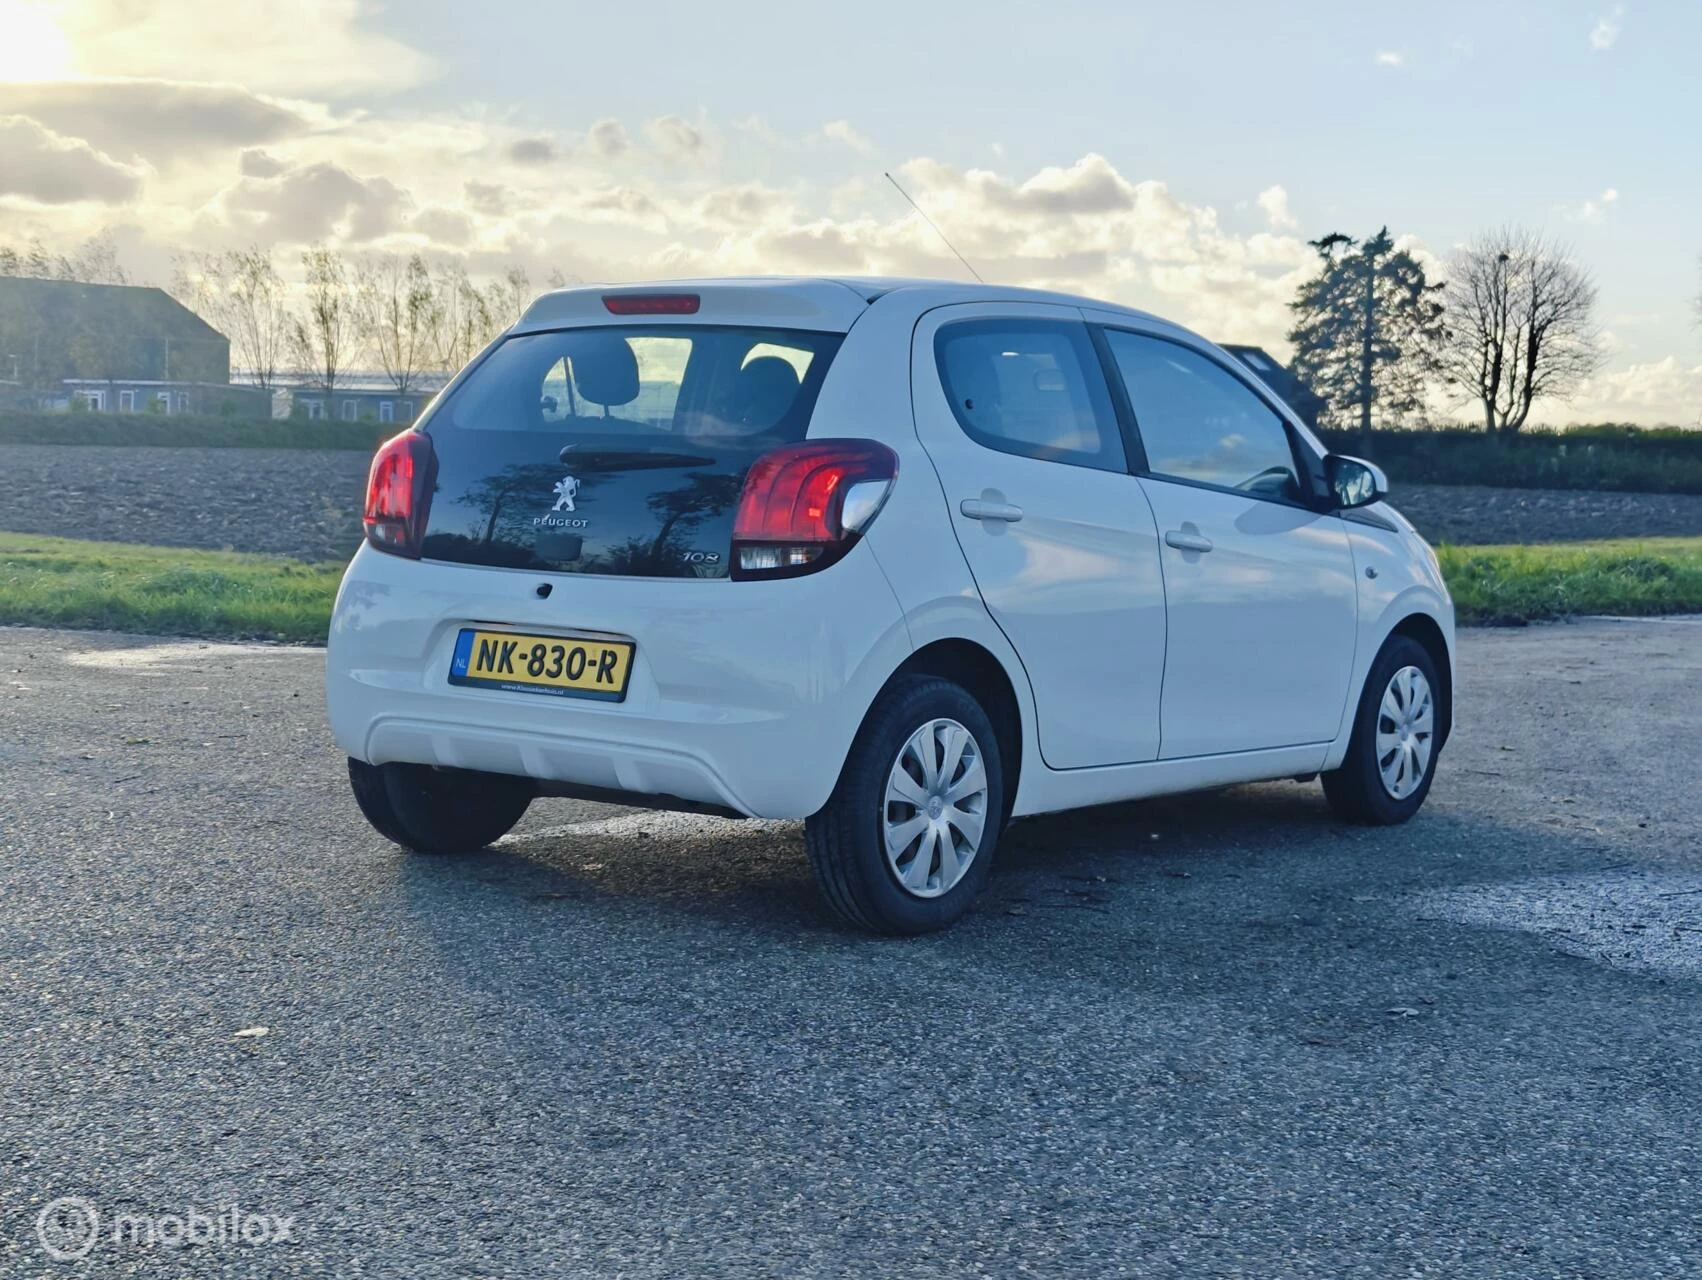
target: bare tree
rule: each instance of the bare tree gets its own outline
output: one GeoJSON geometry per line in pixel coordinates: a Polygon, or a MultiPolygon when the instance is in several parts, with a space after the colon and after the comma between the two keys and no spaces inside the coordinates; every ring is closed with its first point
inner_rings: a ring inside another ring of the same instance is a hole
{"type": "Polygon", "coordinates": [[[1604,352],[1593,316],[1597,291],[1587,272],[1573,261],[1568,251],[1523,228],[1504,228],[1484,235],[1453,257],[1447,289],[1447,331],[1443,346],[1443,369],[1448,379],[1482,404],[1486,430],[1492,435],[1512,435],[1524,427],[1536,400],[1564,400],[1601,367],[1604,352]]]}
{"type": "Polygon", "coordinates": [[[286,287],[269,251],[257,247],[220,253],[190,253],[177,256],[171,293],[229,338],[235,368],[246,371],[263,390],[274,388],[290,335],[290,320],[286,304],[286,287]]]}
{"type": "Polygon", "coordinates": [[[528,274],[523,266],[513,265],[503,275],[489,286],[487,293],[491,313],[499,328],[506,328],[519,320],[532,300],[533,292],[528,274]]]}
{"type": "Polygon", "coordinates": [[[25,277],[69,282],[122,285],[131,283],[129,275],[120,261],[115,243],[110,232],[103,232],[88,240],[72,254],[52,254],[39,238],[32,239],[22,251],[8,246],[0,246],[0,276],[25,277]]]}
{"type": "Polygon", "coordinates": [[[457,263],[443,267],[434,279],[436,325],[432,353],[439,367],[452,373],[464,368],[508,323],[499,319],[486,293],[473,284],[463,265],[457,263]]]}
{"type": "Polygon", "coordinates": [[[289,346],[292,358],[313,385],[326,392],[328,414],[332,395],[341,376],[358,361],[361,349],[358,294],[343,258],[335,251],[318,244],[301,254],[305,275],[306,300],[301,312],[290,321],[289,346]]]}
{"type": "Polygon", "coordinates": [[[408,394],[425,368],[433,362],[442,320],[441,303],[424,260],[417,254],[405,260],[391,256],[364,263],[356,273],[361,326],[379,363],[399,394],[408,394]]]}

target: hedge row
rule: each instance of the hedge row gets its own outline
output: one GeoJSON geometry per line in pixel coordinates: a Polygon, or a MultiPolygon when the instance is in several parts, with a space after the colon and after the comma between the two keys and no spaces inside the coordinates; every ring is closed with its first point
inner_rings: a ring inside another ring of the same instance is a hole
{"type": "MultiPolygon", "coordinates": [[[[1371,458],[1386,469],[1394,483],[1473,484],[1512,488],[1584,489],[1674,493],[1702,493],[1702,431],[1667,428],[1651,429],[1606,425],[1565,430],[1527,430],[1512,438],[1492,439],[1482,432],[1460,428],[1374,431],[1371,458]]],[[[1356,455],[1365,451],[1358,431],[1326,430],[1319,434],[1332,449],[1356,455]]]]}
{"type": "Polygon", "coordinates": [[[402,428],[397,425],[325,420],[286,419],[245,420],[211,416],[120,415],[96,413],[0,412],[0,444],[55,444],[62,445],[249,448],[342,449],[371,452],[377,444],[402,428]]]}
{"type": "MultiPolygon", "coordinates": [[[[1606,424],[1560,430],[1528,430],[1510,439],[1491,439],[1480,431],[1458,428],[1427,430],[1378,430],[1369,453],[1397,483],[1474,484],[1515,488],[1599,489],[1646,492],[1702,493],[1702,431],[1672,428],[1648,429],[1606,424]]],[[[370,450],[400,428],[390,425],[302,419],[247,421],[215,417],[0,412],[0,443],[120,446],[241,447],[370,450]]],[[[1326,430],[1320,433],[1331,449],[1357,454],[1365,451],[1357,430],[1326,430]]]]}

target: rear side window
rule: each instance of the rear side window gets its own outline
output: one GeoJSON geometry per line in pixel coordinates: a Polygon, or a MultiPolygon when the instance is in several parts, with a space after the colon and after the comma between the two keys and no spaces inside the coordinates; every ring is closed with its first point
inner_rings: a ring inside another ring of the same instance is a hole
{"type": "Polygon", "coordinates": [[[970,437],[986,447],[1018,455],[1114,471],[1126,470],[1125,454],[1105,382],[1085,324],[1012,319],[964,321],[943,327],[936,337],[936,359],[943,386],[958,422],[970,437]]]}
{"type": "Polygon", "coordinates": [[[1288,434],[1279,416],[1240,380],[1212,360],[1175,342],[1108,329],[1104,335],[1125,384],[1150,474],[1240,491],[1256,496],[1299,502],[1303,494],[1288,434]]]}

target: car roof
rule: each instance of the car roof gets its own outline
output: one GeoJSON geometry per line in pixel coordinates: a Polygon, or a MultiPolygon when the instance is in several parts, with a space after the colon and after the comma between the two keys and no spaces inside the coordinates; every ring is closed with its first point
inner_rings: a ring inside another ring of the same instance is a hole
{"type": "MultiPolygon", "coordinates": [[[[958,302],[1027,302],[1084,307],[1117,312],[1174,328],[1174,322],[1116,303],[1080,295],[991,283],[918,277],[844,276],[748,276],[744,277],[688,278],[614,284],[574,286],[545,293],[531,304],[515,329],[520,332],[606,317],[602,296],[613,293],[713,292],[716,311],[756,314],[789,314],[804,327],[847,328],[864,308],[885,296],[907,291],[928,291],[932,306],[958,302]]],[[[710,310],[710,297],[704,297],[706,318],[710,310]]]]}

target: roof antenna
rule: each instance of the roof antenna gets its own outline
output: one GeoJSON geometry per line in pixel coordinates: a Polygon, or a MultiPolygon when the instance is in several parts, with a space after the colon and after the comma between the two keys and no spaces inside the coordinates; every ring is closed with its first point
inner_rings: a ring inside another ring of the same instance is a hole
{"type": "Polygon", "coordinates": [[[980,283],[986,283],[975,269],[951,243],[944,233],[908,194],[888,171],[882,174],[921,217],[972,276],[980,283]]]}

